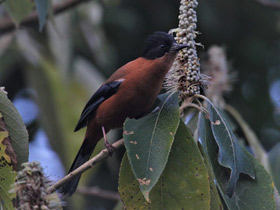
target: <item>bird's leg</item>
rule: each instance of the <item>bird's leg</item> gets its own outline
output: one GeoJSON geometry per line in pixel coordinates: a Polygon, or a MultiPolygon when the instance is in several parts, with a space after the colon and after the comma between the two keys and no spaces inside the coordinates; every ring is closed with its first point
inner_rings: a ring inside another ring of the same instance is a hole
{"type": "Polygon", "coordinates": [[[109,153],[109,154],[111,157],[113,153],[116,149],[108,142],[105,130],[105,129],[102,125],[102,129],[104,140],[104,144],[109,153]]]}

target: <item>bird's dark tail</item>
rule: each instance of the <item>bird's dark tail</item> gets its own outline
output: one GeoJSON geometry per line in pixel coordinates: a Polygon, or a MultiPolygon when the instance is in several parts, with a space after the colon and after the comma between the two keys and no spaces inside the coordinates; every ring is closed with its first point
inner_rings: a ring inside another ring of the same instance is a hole
{"type": "MultiPolygon", "coordinates": [[[[69,173],[76,169],[86,162],[87,161],[88,161],[96,145],[96,143],[91,143],[93,142],[88,139],[90,138],[86,138],[83,142],[83,143],[69,171],[69,173]]],[[[76,176],[71,180],[63,185],[59,190],[60,193],[67,196],[71,196],[75,191],[77,187],[82,174],[80,174],[76,176]]]]}

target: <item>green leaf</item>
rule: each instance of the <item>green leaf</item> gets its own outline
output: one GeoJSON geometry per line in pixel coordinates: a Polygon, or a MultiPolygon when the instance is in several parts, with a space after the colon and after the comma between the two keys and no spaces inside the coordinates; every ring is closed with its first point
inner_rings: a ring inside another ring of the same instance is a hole
{"type": "Polygon", "coordinates": [[[197,129],[198,113],[199,113],[197,109],[191,108],[193,109],[188,109],[188,111],[185,117],[185,123],[190,130],[194,135],[197,129]]]}
{"type": "Polygon", "coordinates": [[[39,19],[39,29],[41,32],[45,24],[48,10],[49,0],[35,0],[35,2],[36,6],[39,19]]]}
{"type": "Polygon", "coordinates": [[[0,91],[0,112],[2,113],[6,126],[6,127],[9,132],[10,137],[12,145],[13,148],[17,156],[17,164],[16,169],[19,170],[22,163],[27,162],[28,162],[29,151],[28,140],[28,133],[22,119],[17,110],[12,103],[3,92],[0,91]]]}
{"type": "Polygon", "coordinates": [[[179,122],[179,115],[178,94],[174,93],[169,95],[167,94],[160,95],[159,98],[162,104],[157,112],[154,112],[138,120],[132,119],[127,119],[124,125],[124,137],[125,145],[130,163],[135,176],[139,182],[141,190],[147,200],[149,200],[149,193],[157,183],[166,165],[170,151],[179,122]]]}
{"type": "Polygon", "coordinates": [[[167,165],[158,182],[150,193],[151,203],[147,202],[144,198],[138,186],[138,182],[134,176],[128,161],[127,154],[124,157],[121,165],[119,183],[119,193],[126,209],[142,209],[165,210],[173,209],[175,210],[180,209],[195,210],[199,209],[204,210],[210,209],[210,194],[209,177],[207,171],[200,153],[189,130],[186,127],[182,121],[181,121],[175,136],[175,138],[169,157],[167,165]]]}
{"type": "Polygon", "coordinates": [[[16,162],[16,156],[12,147],[10,140],[8,131],[7,131],[5,123],[1,113],[0,114],[0,206],[3,205],[3,209],[11,210],[14,209],[13,205],[13,201],[16,197],[15,193],[10,193],[11,187],[14,182],[15,182],[16,176],[15,166],[16,162]]]}
{"type": "Polygon", "coordinates": [[[253,159],[251,157],[241,146],[222,115],[213,104],[207,101],[207,108],[209,112],[211,124],[211,127],[214,137],[219,148],[218,160],[221,165],[231,170],[230,175],[228,182],[226,191],[227,195],[232,196],[235,190],[237,182],[241,173],[249,175],[250,177],[254,179],[255,175],[253,159]]]}
{"type": "Polygon", "coordinates": [[[213,210],[219,210],[217,209],[221,210],[223,209],[223,205],[222,203],[217,189],[213,178],[211,176],[210,181],[210,196],[211,194],[210,209],[213,210]]]}
{"type": "Polygon", "coordinates": [[[9,15],[16,26],[20,26],[19,25],[23,18],[27,16],[32,10],[33,6],[34,6],[33,1],[29,0],[6,0],[3,4],[4,8],[9,15]]]}
{"type": "Polygon", "coordinates": [[[280,191],[280,178],[279,180],[280,174],[280,143],[277,144],[277,145],[273,147],[273,149],[269,152],[268,156],[269,166],[271,173],[273,179],[276,187],[279,193],[280,191]]]}
{"type": "MultiPolygon", "coordinates": [[[[262,165],[257,162],[252,156],[248,155],[248,157],[253,164],[255,171],[255,179],[251,179],[249,176],[241,174],[237,183],[236,188],[231,198],[225,193],[228,183],[229,171],[223,167],[219,164],[217,155],[219,149],[215,141],[210,124],[209,120],[206,120],[204,116],[201,116],[199,120],[199,128],[200,140],[203,146],[204,151],[211,166],[211,168],[215,176],[216,183],[225,202],[227,206],[230,210],[236,210],[234,209],[243,210],[256,210],[254,209],[263,210],[271,210],[275,209],[275,205],[273,195],[274,191],[271,178],[262,165]]],[[[244,153],[247,153],[243,147],[241,147],[244,153]]]]}
{"type": "Polygon", "coordinates": [[[220,198],[219,194],[214,181],[215,179],[215,177],[212,169],[204,151],[201,144],[200,143],[202,142],[198,143],[199,148],[202,154],[203,154],[204,160],[205,165],[208,171],[209,176],[210,176],[209,180],[210,184],[210,196],[211,194],[210,208],[211,210],[215,210],[220,209],[218,210],[223,210],[223,205],[220,198]]]}

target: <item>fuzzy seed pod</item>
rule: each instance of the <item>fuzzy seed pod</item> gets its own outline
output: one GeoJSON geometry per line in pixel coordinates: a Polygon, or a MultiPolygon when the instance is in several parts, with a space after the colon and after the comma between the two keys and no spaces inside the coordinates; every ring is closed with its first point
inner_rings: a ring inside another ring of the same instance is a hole
{"type": "Polygon", "coordinates": [[[209,83],[210,83],[209,87],[206,91],[206,96],[216,105],[222,108],[224,104],[223,95],[228,93],[232,90],[232,86],[235,81],[236,81],[237,73],[230,70],[230,65],[227,60],[226,55],[225,49],[221,47],[217,46],[211,46],[208,50],[207,54],[208,60],[203,62],[202,63],[202,67],[203,73],[204,73],[210,77],[209,83]]]}
{"type": "Polygon", "coordinates": [[[16,181],[12,191],[15,191],[17,196],[17,210],[55,210],[62,209],[61,204],[56,193],[50,194],[47,193],[47,189],[50,187],[51,183],[44,175],[43,170],[38,162],[29,162],[22,164],[23,168],[22,170],[18,172],[16,181]]]}
{"type": "Polygon", "coordinates": [[[197,0],[181,0],[181,4],[179,10],[179,28],[170,30],[170,33],[176,34],[175,39],[179,44],[188,44],[188,47],[178,53],[178,55],[173,65],[168,73],[166,77],[165,84],[165,88],[170,91],[179,91],[181,98],[185,98],[192,95],[200,93],[200,87],[207,87],[206,83],[207,78],[203,75],[200,74],[200,65],[199,60],[197,54],[196,45],[198,45],[195,41],[196,36],[197,32],[195,31],[197,26],[197,18],[195,9],[198,5],[197,0]]]}

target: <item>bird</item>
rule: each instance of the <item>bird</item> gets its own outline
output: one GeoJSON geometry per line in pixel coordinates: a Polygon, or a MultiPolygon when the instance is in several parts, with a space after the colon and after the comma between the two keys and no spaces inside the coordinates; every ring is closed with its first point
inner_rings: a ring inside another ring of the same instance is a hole
{"type": "MultiPolygon", "coordinates": [[[[144,50],[140,56],[124,65],[115,71],[95,93],[94,93],[85,106],[81,114],[80,118],[74,131],[77,131],[84,127],[87,127],[84,139],[71,167],[69,173],[79,167],[89,159],[98,141],[104,137],[105,146],[111,155],[114,149],[110,143],[109,145],[105,134],[112,129],[121,128],[126,118],[133,118],[138,119],[150,113],[157,97],[161,90],[165,76],[171,67],[176,57],[178,52],[189,45],[184,44],[178,44],[175,40],[173,36],[165,32],[157,31],[148,36],[145,42],[144,50]]],[[[63,185],[59,191],[66,196],[71,196],[75,191],[81,176],[81,173],[63,185]]]]}

